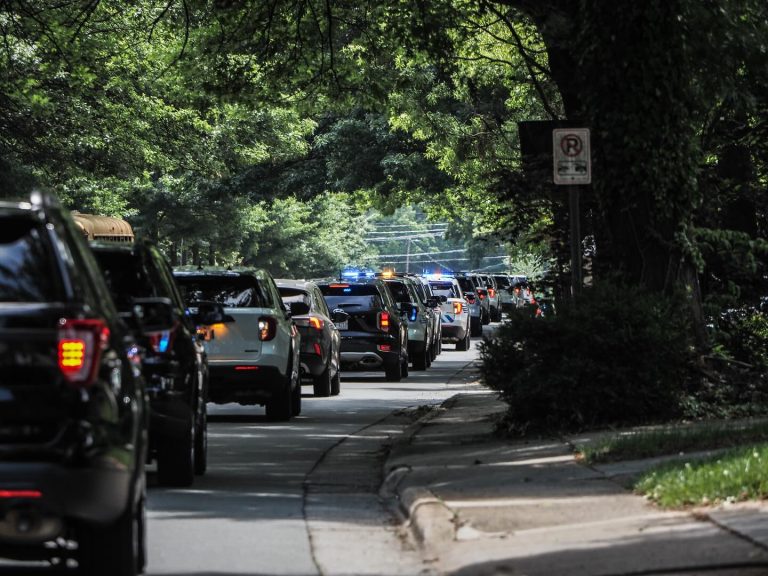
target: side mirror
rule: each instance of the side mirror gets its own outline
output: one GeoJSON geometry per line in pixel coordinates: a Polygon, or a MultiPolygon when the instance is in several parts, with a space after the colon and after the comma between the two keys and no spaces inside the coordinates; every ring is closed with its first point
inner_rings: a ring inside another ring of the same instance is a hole
{"type": "Polygon", "coordinates": [[[292,316],[300,316],[308,314],[310,311],[310,307],[306,302],[300,301],[302,302],[290,302],[289,309],[292,316]]]}
{"type": "Polygon", "coordinates": [[[147,333],[167,331],[172,329],[178,320],[177,315],[175,311],[171,300],[163,297],[155,297],[151,298],[135,298],[132,302],[132,311],[130,324],[133,329],[137,329],[142,333],[147,333]]]}
{"type": "Polygon", "coordinates": [[[347,322],[349,318],[349,314],[345,311],[341,309],[336,309],[332,311],[331,319],[335,324],[340,323],[347,322]]]}
{"type": "Polygon", "coordinates": [[[232,318],[226,315],[222,304],[210,301],[197,301],[189,303],[189,307],[192,312],[191,317],[193,322],[196,326],[217,324],[232,321],[232,318]]]}

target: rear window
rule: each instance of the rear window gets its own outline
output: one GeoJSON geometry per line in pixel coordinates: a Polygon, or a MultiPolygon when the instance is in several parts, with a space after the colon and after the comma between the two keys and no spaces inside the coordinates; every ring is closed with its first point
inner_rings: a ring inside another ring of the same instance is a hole
{"type": "Polygon", "coordinates": [[[406,285],[402,282],[394,281],[387,281],[386,283],[390,290],[393,296],[395,301],[401,303],[411,303],[411,297],[408,290],[406,285]]]}
{"type": "Polygon", "coordinates": [[[106,252],[98,250],[93,251],[102,271],[108,287],[119,310],[129,309],[132,303],[132,298],[154,297],[159,295],[156,287],[161,285],[161,279],[156,275],[149,279],[146,270],[140,265],[139,258],[128,252],[106,252]]]}
{"type": "Polygon", "coordinates": [[[25,218],[0,217],[0,302],[53,302],[61,300],[62,292],[59,275],[52,258],[51,247],[40,224],[25,218]]]}
{"type": "Polygon", "coordinates": [[[459,298],[460,296],[456,287],[452,282],[430,282],[431,289],[433,294],[440,296],[445,296],[451,298],[459,298]]]}
{"type": "Polygon", "coordinates": [[[320,289],[330,309],[334,309],[338,308],[348,311],[356,312],[356,311],[379,310],[383,308],[382,300],[378,290],[374,285],[348,285],[344,284],[332,285],[321,285],[320,289]]]}
{"type": "Polygon", "coordinates": [[[311,298],[309,294],[302,290],[294,288],[282,287],[277,286],[282,300],[286,304],[290,304],[296,302],[304,303],[311,306],[311,298]]]}
{"type": "Polygon", "coordinates": [[[496,281],[498,287],[501,288],[507,288],[510,286],[509,279],[507,276],[493,276],[496,281]]]}
{"type": "Polygon", "coordinates": [[[180,276],[176,277],[182,296],[187,303],[200,300],[217,302],[228,308],[259,308],[270,307],[265,287],[260,284],[257,279],[251,276],[243,275],[239,276],[180,276]]]}
{"type": "Polygon", "coordinates": [[[475,292],[475,287],[471,279],[464,277],[457,279],[460,286],[464,292],[475,292]]]}

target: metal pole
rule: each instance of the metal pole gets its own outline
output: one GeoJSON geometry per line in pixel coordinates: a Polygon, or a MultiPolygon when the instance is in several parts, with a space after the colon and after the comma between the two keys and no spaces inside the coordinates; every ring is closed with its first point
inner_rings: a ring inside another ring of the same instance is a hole
{"type": "Polygon", "coordinates": [[[571,185],[566,187],[569,195],[570,217],[571,260],[572,276],[572,296],[577,296],[581,291],[583,283],[582,262],[582,254],[580,220],[579,196],[580,192],[579,187],[571,185]]]}
{"type": "Polygon", "coordinates": [[[409,270],[410,259],[411,239],[412,238],[408,237],[407,242],[406,266],[406,268],[405,272],[407,273],[411,270],[409,270]]]}

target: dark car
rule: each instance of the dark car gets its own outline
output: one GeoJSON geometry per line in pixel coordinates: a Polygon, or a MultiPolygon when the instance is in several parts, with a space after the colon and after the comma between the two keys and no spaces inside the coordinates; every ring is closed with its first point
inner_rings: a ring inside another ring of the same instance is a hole
{"type": "Polygon", "coordinates": [[[342,310],[350,316],[347,322],[339,322],[337,326],[341,333],[341,361],[343,370],[360,370],[373,371],[384,370],[387,381],[395,382],[408,375],[408,327],[401,315],[402,311],[395,302],[387,286],[380,280],[373,278],[360,278],[354,279],[347,276],[340,281],[319,283],[319,287],[331,311],[342,310]]]}
{"type": "Polygon", "coordinates": [[[207,466],[207,415],[206,406],[208,375],[208,365],[203,346],[197,339],[195,326],[189,316],[167,261],[156,246],[146,240],[133,243],[96,242],[91,244],[119,312],[130,314],[137,298],[157,297],[167,299],[174,311],[175,321],[171,330],[154,333],[141,341],[145,349],[144,370],[150,401],[149,459],[156,459],[159,484],[169,486],[190,486],[196,474],[203,474],[207,466]]]}
{"type": "MultiPolygon", "coordinates": [[[[0,556],[20,560],[75,560],[84,574],[132,576],[144,570],[145,473],[147,420],[146,397],[138,347],[129,328],[118,313],[90,249],[69,215],[52,196],[35,193],[24,203],[0,202],[0,556]],[[66,545],[73,540],[78,547],[66,545]]],[[[170,308],[157,301],[136,303],[147,331],[167,329],[171,322],[170,308]]]]}
{"type": "Polygon", "coordinates": [[[406,314],[408,333],[408,355],[415,370],[426,370],[432,363],[433,326],[427,306],[421,302],[415,287],[415,283],[410,277],[402,276],[395,276],[389,277],[385,276],[381,278],[389,289],[398,305],[413,309],[406,314]]]}
{"type": "Polygon", "coordinates": [[[285,308],[272,276],[263,269],[247,268],[228,270],[212,268],[187,271],[175,270],[174,275],[187,305],[199,312],[202,304],[212,303],[223,307],[223,319],[204,328],[204,342],[209,362],[209,400],[216,403],[236,402],[245,405],[264,405],[267,417],[274,420],[286,421],[301,414],[300,347],[300,333],[285,308]]]}
{"type": "Polygon", "coordinates": [[[330,312],[323,296],[315,282],[302,280],[276,279],[276,283],[284,304],[289,307],[294,321],[301,335],[301,375],[312,380],[314,396],[325,397],[340,394],[340,354],[341,338],[335,322],[342,323],[348,321],[348,314],[340,310],[330,312]]]}

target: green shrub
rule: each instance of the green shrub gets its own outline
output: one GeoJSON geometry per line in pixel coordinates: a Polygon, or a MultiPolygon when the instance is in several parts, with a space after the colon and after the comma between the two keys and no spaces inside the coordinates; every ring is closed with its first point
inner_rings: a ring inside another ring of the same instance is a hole
{"type": "Polygon", "coordinates": [[[495,337],[484,342],[481,348],[481,372],[487,384],[500,392],[509,407],[503,426],[514,432],[568,430],[617,425],[631,425],[663,421],[679,416],[682,411],[681,403],[693,354],[685,300],[667,299],[632,288],[604,285],[587,289],[574,305],[562,306],[555,317],[545,319],[515,316],[501,326],[495,337]]]}

